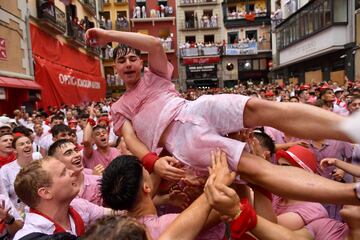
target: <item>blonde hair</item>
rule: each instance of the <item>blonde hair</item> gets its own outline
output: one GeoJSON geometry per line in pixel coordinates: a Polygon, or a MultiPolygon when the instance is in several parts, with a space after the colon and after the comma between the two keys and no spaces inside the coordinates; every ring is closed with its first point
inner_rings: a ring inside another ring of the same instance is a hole
{"type": "Polygon", "coordinates": [[[51,157],[46,157],[40,160],[33,161],[29,164],[21,169],[16,178],[14,184],[15,191],[17,195],[21,200],[23,202],[28,206],[33,208],[37,206],[40,200],[38,193],[38,189],[42,187],[50,187],[53,183],[51,176],[43,168],[43,163],[55,158],[51,157]]]}

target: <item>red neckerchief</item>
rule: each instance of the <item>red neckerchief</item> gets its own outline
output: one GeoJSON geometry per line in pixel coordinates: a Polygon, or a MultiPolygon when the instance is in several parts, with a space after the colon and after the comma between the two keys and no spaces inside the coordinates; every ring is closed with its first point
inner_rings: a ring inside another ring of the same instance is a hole
{"type": "Polygon", "coordinates": [[[0,167],[2,167],[2,166],[15,160],[16,159],[16,155],[15,152],[12,152],[11,154],[6,157],[1,157],[0,155],[0,167]]]}
{"type": "MultiPolygon", "coordinates": [[[[74,221],[76,230],[76,234],[77,236],[81,236],[84,234],[85,230],[85,226],[83,220],[79,214],[74,208],[70,207],[68,212],[74,221]]],[[[53,223],[55,227],[55,229],[54,233],[57,233],[66,232],[66,231],[63,227],[48,216],[35,209],[31,208],[30,207],[30,212],[33,213],[37,214],[47,219],[53,223]]]]}

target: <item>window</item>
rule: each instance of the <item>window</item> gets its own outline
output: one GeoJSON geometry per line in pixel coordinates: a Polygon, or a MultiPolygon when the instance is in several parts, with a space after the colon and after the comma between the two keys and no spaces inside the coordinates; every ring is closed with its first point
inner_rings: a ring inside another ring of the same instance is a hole
{"type": "Polygon", "coordinates": [[[297,12],[285,21],[282,26],[278,27],[277,32],[279,36],[277,38],[277,46],[281,49],[286,47],[291,44],[295,42],[303,39],[307,37],[312,34],[319,32],[335,23],[347,23],[347,17],[348,13],[347,8],[347,0],[314,0],[308,5],[304,8],[297,12]]]}
{"type": "Polygon", "coordinates": [[[168,2],[167,4],[167,0],[158,0],[158,6],[163,5],[163,6],[167,6],[168,2]]]}
{"type": "Polygon", "coordinates": [[[211,17],[213,14],[212,10],[204,10],[203,13],[203,15],[205,15],[209,17],[211,17]]]}
{"type": "Polygon", "coordinates": [[[117,17],[119,18],[123,17],[127,17],[127,12],[125,11],[117,11],[117,17]]]}
{"type": "Polygon", "coordinates": [[[204,35],[204,42],[207,43],[214,43],[215,42],[214,37],[214,35],[204,35]]]}
{"type": "Polygon", "coordinates": [[[228,35],[228,43],[232,44],[237,43],[238,43],[239,38],[238,33],[239,32],[229,32],[228,35]]]}
{"type": "Polygon", "coordinates": [[[253,61],[249,60],[239,60],[238,63],[238,67],[239,71],[251,71],[252,69],[252,64],[251,62],[253,61]]]}
{"type": "Polygon", "coordinates": [[[236,12],[237,10],[236,11],[236,6],[228,6],[228,13],[236,12]]]}
{"type": "Polygon", "coordinates": [[[347,22],[347,10],[348,6],[347,2],[349,1],[345,0],[335,0],[333,1],[334,7],[334,22],[338,23],[339,22],[347,22]]]}
{"type": "Polygon", "coordinates": [[[255,4],[247,4],[246,7],[246,12],[254,12],[255,10],[255,4]]]}
{"type": "Polygon", "coordinates": [[[250,39],[248,40],[253,40],[253,39],[257,41],[258,37],[257,39],[257,30],[248,30],[250,31],[246,31],[246,38],[250,39]]]}
{"type": "Polygon", "coordinates": [[[192,43],[196,43],[196,37],[194,36],[185,36],[185,42],[192,43]]]}
{"type": "Polygon", "coordinates": [[[252,64],[252,69],[255,70],[260,70],[259,61],[259,59],[253,59],[252,64]]]}
{"type": "Polygon", "coordinates": [[[193,28],[195,27],[194,22],[194,11],[186,11],[185,14],[185,28],[193,28]]]}
{"type": "Polygon", "coordinates": [[[260,59],[260,70],[267,70],[267,59],[260,59]]]}
{"type": "Polygon", "coordinates": [[[360,0],[355,0],[355,9],[357,9],[355,10],[360,9],[360,0]]]}

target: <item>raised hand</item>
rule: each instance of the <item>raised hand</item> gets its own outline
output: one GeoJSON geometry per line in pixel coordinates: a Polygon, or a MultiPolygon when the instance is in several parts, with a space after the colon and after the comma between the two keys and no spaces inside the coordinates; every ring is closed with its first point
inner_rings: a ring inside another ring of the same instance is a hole
{"type": "Polygon", "coordinates": [[[95,166],[92,173],[94,174],[92,175],[97,175],[101,176],[102,175],[104,170],[105,170],[104,166],[101,164],[99,164],[95,166]]]}
{"type": "Polygon", "coordinates": [[[167,180],[174,181],[179,181],[181,178],[185,177],[185,172],[183,169],[176,167],[179,165],[179,161],[174,158],[169,156],[165,156],[158,159],[155,163],[154,168],[154,172],[161,177],[167,180]]]}
{"type": "Polygon", "coordinates": [[[212,150],[211,155],[212,167],[209,168],[209,173],[210,175],[214,175],[216,176],[215,183],[225,184],[226,185],[230,185],[234,180],[236,175],[235,172],[230,171],[228,165],[227,160],[226,153],[221,151],[218,148],[214,153],[212,150]]]}
{"type": "Polygon", "coordinates": [[[320,165],[321,168],[324,169],[330,166],[336,166],[337,159],[335,158],[325,158],[321,160],[320,165]]]}
{"type": "Polygon", "coordinates": [[[91,46],[103,46],[112,41],[112,40],[109,34],[109,31],[101,29],[102,28],[91,28],[86,31],[85,36],[86,43],[91,46]]]}

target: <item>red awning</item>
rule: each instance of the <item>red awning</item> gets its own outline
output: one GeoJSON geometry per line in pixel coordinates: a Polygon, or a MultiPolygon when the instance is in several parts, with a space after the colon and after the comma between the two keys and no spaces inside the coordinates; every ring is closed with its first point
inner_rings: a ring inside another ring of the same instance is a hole
{"type": "Polygon", "coordinates": [[[23,79],[13,78],[8,77],[0,76],[0,87],[16,88],[27,89],[37,90],[41,90],[42,88],[39,84],[32,80],[27,80],[23,79]]]}

